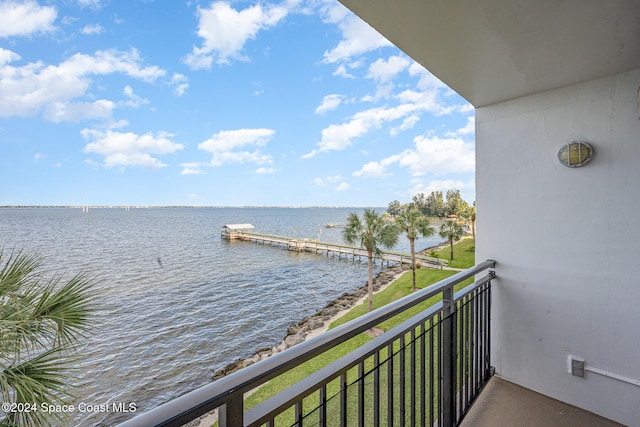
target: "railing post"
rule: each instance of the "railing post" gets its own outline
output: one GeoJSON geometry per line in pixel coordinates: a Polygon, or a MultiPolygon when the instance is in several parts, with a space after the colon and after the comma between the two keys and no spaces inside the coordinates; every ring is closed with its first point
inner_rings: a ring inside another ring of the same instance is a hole
{"type": "Polygon", "coordinates": [[[218,423],[219,427],[242,427],[244,423],[244,411],[243,407],[244,401],[244,397],[243,393],[235,393],[227,403],[219,407],[218,412],[218,423]]]}
{"type": "Polygon", "coordinates": [[[441,355],[442,359],[442,377],[441,394],[442,408],[441,419],[438,425],[444,427],[450,427],[454,426],[455,420],[455,321],[455,307],[453,285],[443,290],[443,310],[442,314],[443,318],[442,337],[442,351],[441,355]]]}

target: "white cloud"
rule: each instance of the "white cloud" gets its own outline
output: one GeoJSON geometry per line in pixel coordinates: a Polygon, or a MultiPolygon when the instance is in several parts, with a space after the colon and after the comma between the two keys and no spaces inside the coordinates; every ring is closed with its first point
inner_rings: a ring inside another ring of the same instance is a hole
{"type": "Polygon", "coordinates": [[[464,127],[457,130],[453,132],[448,132],[445,136],[452,137],[468,135],[472,135],[475,134],[475,117],[468,117],[467,119],[467,123],[464,127]]]}
{"type": "Polygon", "coordinates": [[[459,112],[464,113],[474,112],[475,111],[475,107],[471,104],[470,103],[466,103],[459,107],[459,112]]]}
{"type": "Polygon", "coordinates": [[[93,56],[79,53],[74,55],[59,66],[60,70],[73,76],[82,76],[91,74],[100,75],[104,75],[114,73],[120,73],[148,82],[152,82],[165,75],[165,71],[156,66],[141,66],[142,59],[137,49],[132,49],[128,51],[118,51],[114,49],[103,51],[97,51],[93,56]]]}
{"type": "Polygon", "coordinates": [[[131,132],[100,131],[91,129],[83,129],[81,133],[84,139],[91,142],[84,147],[84,153],[94,153],[104,156],[104,166],[108,168],[116,167],[139,166],[156,169],[167,165],[151,155],[169,154],[183,149],[184,145],[176,143],[171,140],[174,135],[164,132],[159,132],[155,135],[151,133],[141,135],[131,132]]]}
{"type": "Polygon", "coordinates": [[[275,131],[270,129],[259,128],[257,129],[242,129],[221,131],[215,134],[209,139],[200,144],[198,148],[212,153],[221,152],[227,152],[240,147],[247,145],[265,146],[275,133],[275,131]]]}
{"type": "Polygon", "coordinates": [[[408,89],[400,93],[395,97],[403,104],[412,104],[418,109],[431,112],[440,112],[444,107],[438,101],[438,92],[434,90],[418,91],[408,89]]]}
{"type": "MultiPolygon", "coordinates": [[[[469,173],[475,171],[475,153],[473,143],[468,143],[459,138],[444,138],[419,136],[414,139],[414,148],[405,150],[400,153],[387,157],[379,161],[371,161],[362,166],[360,170],[353,172],[353,176],[368,178],[381,177],[391,175],[388,171],[388,167],[395,164],[408,170],[415,179],[426,175],[432,176],[452,174],[457,175],[469,173]]],[[[458,188],[450,186],[447,188],[458,188]]]]}
{"type": "Polygon", "coordinates": [[[317,177],[312,180],[312,183],[316,186],[321,187],[325,187],[332,184],[335,191],[338,192],[345,191],[351,188],[350,184],[346,182],[344,177],[340,175],[336,175],[332,176],[328,176],[324,178],[317,177]]]}
{"type": "Polygon", "coordinates": [[[318,114],[322,114],[326,112],[334,110],[341,104],[344,97],[343,95],[335,94],[327,95],[323,98],[321,105],[316,108],[315,112],[318,114]]]}
{"type": "Polygon", "coordinates": [[[395,76],[409,67],[410,62],[406,57],[400,56],[390,56],[387,62],[380,58],[370,65],[369,70],[369,77],[370,77],[380,82],[390,82],[395,76]]]}
{"type": "Polygon", "coordinates": [[[339,65],[336,69],[332,74],[335,76],[346,78],[355,78],[355,76],[349,73],[344,65],[339,65]]]}
{"type": "Polygon", "coordinates": [[[43,112],[43,117],[47,120],[54,122],[76,122],[87,119],[107,119],[111,117],[115,104],[108,100],[98,100],[93,102],[78,102],[74,103],[54,101],[46,105],[43,112]]]}
{"type": "Polygon", "coordinates": [[[238,151],[216,152],[212,154],[210,165],[215,167],[230,163],[243,163],[264,164],[268,164],[273,162],[271,155],[261,154],[259,150],[255,151],[238,151]]]}
{"type": "Polygon", "coordinates": [[[20,59],[19,55],[7,50],[0,50],[0,117],[21,116],[33,116],[43,112],[46,119],[58,121],[74,121],[91,118],[104,118],[110,115],[109,111],[113,109],[113,101],[103,100],[83,100],[91,86],[91,76],[118,73],[147,82],[153,82],[164,75],[165,71],[156,66],[144,66],[137,50],[133,49],[127,52],[114,50],[98,51],[91,55],[78,53],[58,65],[46,65],[41,62],[35,62],[20,66],[13,66],[12,63],[20,59]]]}
{"type": "Polygon", "coordinates": [[[357,113],[348,122],[341,124],[333,124],[321,131],[322,139],[317,144],[317,148],[302,156],[304,158],[310,158],[320,153],[334,150],[338,151],[343,150],[352,145],[353,139],[361,137],[373,129],[380,128],[384,123],[399,119],[411,112],[415,107],[411,105],[401,106],[389,108],[374,108],[357,113]]]}
{"type": "Polygon", "coordinates": [[[243,129],[222,131],[215,134],[207,140],[199,144],[197,148],[212,153],[212,159],[208,165],[216,167],[228,163],[251,163],[260,165],[273,163],[272,157],[266,154],[262,154],[259,148],[265,146],[275,133],[275,130],[260,128],[255,129],[243,129]],[[243,148],[247,147],[253,147],[252,152],[243,148]]]}
{"type": "Polygon", "coordinates": [[[420,64],[414,61],[409,68],[409,73],[410,75],[419,77],[419,81],[417,85],[418,88],[423,90],[430,89],[446,89],[447,87],[445,84],[426,69],[420,64]]]}
{"type": "Polygon", "coordinates": [[[395,136],[403,132],[413,128],[420,120],[420,115],[415,114],[408,117],[406,117],[400,125],[392,128],[389,131],[390,136],[395,136]]]}
{"type": "Polygon", "coordinates": [[[50,32],[56,29],[53,24],[57,16],[57,8],[50,6],[40,6],[36,1],[4,1],[0,3],[0,38],[16,36],[28,36],[33,34],[50,32]]]}
{"type": "Polygon", "coordinates": [[[335,190],[338,192],[341,192],[349,190],[351,187],[351,185],[349,183],[343,182],[337,186],[335,190]]]}
{"type": "Polygon", "coordinates": [[[126,127],[130,125],[129,121],[122,119],[120,120],[115,121],[111,120],[107,125],[107,129],[118,129],[126,127]]]}
{"type": "Polygon", "coordinates": [[[94,35],[103,33],[104,29],[100,24],[95,24],[93,25],[87,25],[81,29],[81,33],[87,35],[94,35]]]}
{"type": "Polygon", "coordinates": [[[183,163],[180,165],[184,168],[183,169],[180,173],[180,175],[199,175],[204,173],[203,169],[202,171],[203,164],[198,162],[191,162],[189,163],[183,163]]]}
{"type": "Polygon", "coordinates": [[[361,19],[336,2],[323,10],[325,22],[337,24],[342,34],[342,39],[335,48],[324,53],[324,62],[331,63],[349,61],[353,58],[379,48],[392,45],[391,43],[361,19]]]}
{"type": "Polygon", "coordinates": [[[102,7],[101,0],[78,0],[78,4],[82,7],[87,7],[98,8],[102,7]]]}
{"type": "Polygon", "coordinates": [[[40,153],[36,153],[33,159],[34,163],[39,163],[40,161],[41,160],[47,157],[47,155],[45,154],[40,153]]]}
{"type": "Polygon", "coordinates": [[[174,86],[174,94],[179,97],[184,95],[189,87],[188,79],[185,75],[178,73],[174,73],[172,78],[169,84],[174,86]]]}
{"type": "Polygon", "coordinates": [[[198,8],[199,23],[198,28],[198,34],[203,40],[202,45],[194,48],[184,59],[185,64],[194,69],[205,69],[210,68],[213,62],[220,64],[228,63],[231,59],[242,60],[246,59],[241,53],[246,41],[255,39],[259,31],[268,29],[274,26],[289,13],[285,6],[269,5],[263,6],[259,4],[240,10],[233,9],[229,3],[224,1],[219,1],[211,4],[209,8],[198,8]]]}
{"type": "Polygon", "coordinates": [[[393,82],[394,78],[400,73],[408,68],[411,62],[406,57],[400,56],[392,56],[386,61],[380,58],[371,64],[370,63],[368,77],[375,80],[377,84],[375,96],[367,95],[363,100],[370,101],[375,101],[379,99],[392,98],[395,87],[393,82]]]}
{"type": "Polygon", "coordinates": [[[404,152],[398,163],[401,167],[406,167],[411,171],[412,175],[417,176],[427,173],[443,174],[446,173],[458,173],[473,172],[475,169],[475,155],[474,144],[466,142],[459,138],[446,138],[419,136],[414,139],[415,149],[404,152]]]}
{"type": "Polygon", "coordinates": [[[260,174],[272,174],[278,171],[277,170],[277,169],[272,167],[266,168],[268,167],[262,167],[255,170],[255,173],[260,174]]]}
{"type": "Polygon", "coordinates": [[[413,176],[421,176],[427,174],[434,174],[439,175],[451,173],[458,174],[473,172],[475,169],[475,151],[473,143],[466,142],[459,138],[444,138],[423,136],[419,136],[414,139],[415,148],[408,149],[399,154],[389,157],[381,162],[388,164],[396,163],[400,166],[408,169],[413,176]]]}
{"type": "Polygon", "coordinates": [[[351,145],[354,138],[360,137],[367,133],[370,129],[379,127],[385,121],[391,120],[388,114],[389,110],[379,109],[371,109],[360,112],[353,116],[349,122],[337,125],[334,124],[322,130],[322,140],[316,144],[317,148],[301,157],[307,159],[320,153],[333,150],[340,151],[345,149],[351,145]]]}
{"type": "MultiPolygon", "coordinates": [[[[401,120],[399,124],[392,125],[389,129],[389,135],[393,137],[404,131],[410,129],[420,120],[420,116],[425,113],[432,113],[436,115],[450,114],[460,110],[460,105],[447,105],[440,100],[441,88],[429,86],[421,90],[408,89],[394,95],[392,83],[379,84],[377,96],[388,98],[397,102],[396,106],[371,108],[357,113],[350,117],[343,123],[330,125],[321,131],[321,139],[313,150],[303,155],[302,158],[310,158],[324,152],[344,150],[352,145],[354,140],[394,122],[401,120]]],[[[388,81],[398,72],[410,66],[410,62],[402,57],[393,57],[387,61],[378,62],[371,76],[381,81],[388,81]]],[[[376,101],[377,98],[369,96],[362,99],[363,102],[376,101]]]]}
{"type": "Polygon", "coordinates": [[[133,88],[127,84],[123,90],[123,92],[128,99],[128,100],[124,102],[125,105],[133,108],[137,108],[142,105],[149,104],[149,100],[141,97],[133,93],[133,88]]]}
{"type": "Polygon", "coordinates": [[[353,176],[364,177],[370,178],[371,177],[379,177],[388,176],[393,174],[387,172],[387,167],[395,161],[393,157],[391,157],[379,162],[373,161],[369,162],[363,166],[360,170],[353,173],[353,176]]]}
{"type": "Polygon", "coordinates": [[[4,65],[18,60],[21,59],[20,55],[19,55],[12,51],[6,49],[0,48],[0,67],[3,67],[4,65]]]}

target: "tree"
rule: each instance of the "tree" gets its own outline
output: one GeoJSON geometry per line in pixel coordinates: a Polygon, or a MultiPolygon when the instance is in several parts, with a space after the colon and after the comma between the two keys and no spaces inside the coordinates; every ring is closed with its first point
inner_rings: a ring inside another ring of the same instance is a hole
{"type": "Polygon", "coordinates": [[[426,207],[427,212],[423,212],[429,216],[441,217],[445,215],[445,211],[446,207],[443,197],[443,193],[440,191],[433,191],[426,198],[426,207]]]}
{"type": "Polygon", "coordinates": [[[399,230],[405,233],[410,243],[410,249],[412,265],[412,290],[416,291],[416,273],[415,250],[414,241],[421,235],[427,237],[434,234],[434,230],[429,223],[429,219],[418,210],[416,208],[411,210],[407,210],[400,214],[396,219],[396,223],[399,230]]]}
{"type": "Polygon", "coordinates": [[[452,215],[461,216],[464,211],[468,206],[468,203],[462,199],[461,195],[459,190],[451,189],[447,191],[446,198],[446,205],[445,207],[446,215],[452,215]]]}
{"type": "Polygon", "coordinates": [[[471,226],[473,240],[475,243],[475,228],[476,216],[476,212],[475,201],[473,205],[467,205],[465,210],[463,211],[462,216],[471,226]]]}
{"type": "Polygon", "coordinates": [[[408,209],[415,209],[420,210],[423,214],[427,215],[431,215],[427,202],[427,199],[424,193],[420,193],[413,196],[412,201],[409,205],[408,209]]]}
{"type": "Polygon", "coordinates": [[[40,271],[41,259],[21,252],[12,252],[7,256],[0,250],[0,403],[19,404],[32,411],[4,412],[5,419],[0,418],[0,426],[38,426],[51,424],[50,416],[60,418],[63,414],[48,414],[41,410],[43,404],[55,405],[66,404],[71,396],[68,390],[69,369],[74,361],[72,351],[80,342],[88,330],[88,322],[93,300],[89,281],[84,275],[77,275],[65,282],[60,275],[46,280],[40,271]]]}
{"type": "Polygon", "coordinates": [[[396,226],[385,221],[381,216],[371,209],[365,209],[361,219],[357,213],[351,213],[347,218],[346,228],[343,231],[343,237],[346,242],[350,244],[357,244],[366,249],[368,258],[368,310],[372,312],[373,306],[373,271],[372,269],[374,252],[378,257],[382,255],[380,247],[392,248],[397,242],[399,233],[396,226]]]}
{"type": "Polygon", "coordinates": [[[389,203],[387,211],[391,216],[395,217],[401,213],[402,211],[402,207],[401,203],[397,200],[393,200],[395,201],[389,203]]]}
{"type": "Polygon", "coordinates": [[[444,238],[448,238],[450,245],[450,260],[453,260],[454,255],[453,251],[453,247],[454,241],[458,240],[462,236],[463,232],[462,226],[455,220],[447,220],[442,224],[439,235],[444,238]]]}

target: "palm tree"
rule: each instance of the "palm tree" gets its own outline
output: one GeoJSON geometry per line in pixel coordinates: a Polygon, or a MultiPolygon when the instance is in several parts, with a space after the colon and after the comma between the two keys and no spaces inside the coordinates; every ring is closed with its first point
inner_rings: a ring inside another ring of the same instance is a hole
{"type": "Polygon", "coordinates": [[[476,208],[475,203],[474,201],[473,205],[467,205],[463,212],[461,212],[461,215],[465,220],[471,227],[472,235],[474,243],[475,243],[475,232],[476,212],[476,208]]]}
{"type": "MultiPolygon", "coordinates": [[[[93,299],[88,279],[82,275],[77,275],[66,282],[59,276],[47,279],[39,271],[42,262],[39,258],[20,252],[11,252],[7,257],[0,249],[0,404],[26,405],[24,409],[37,409],[12,412],[4,411],[4,419],[0,414],[0,426],[38,426],[51,424],[50,416],[41,410],[43,404],[57,405],[67,403],[71,395],[68,390],[69,370],[74,359],[71,352],[80,342],[88,330],[88,321],[93,299]]],[[[53,414],[59,421],[62,414],[53,414]]]]}
{"type": "Polygon", "coordinates": [[[474,205],[469,208],[469,217],[471,225],[474,244],[475,244],[475,237],[476,239],[475,233],[476,213],[475,202],[474,205]]]}
{"type": "Polygon", "coordinates": [[[450,219],[444,222],[441,227],[439,235],[444,238],[448,238],[450,245],[450,260],[453,260],[453,245],[454,241],[458,240],[462,236],[463,232],[462,226],[455,220],[450,219]]]}
{"type": "Polygon", "coordinates": [[[410,243],[410,247],[412,266],[412,290],[416,291],[416,273],[415,250],[414,241],[421,235],[427,237],[434,234],[434,229],[430,227],[429,220],[422,212],[417,209],[411,209],[403,211],[396,219],[397,226],[403,233],[404,231],[410,243]]]}
{"type": "Polygon", "coordinates": [[[374,252],[377,256],[382,256],[380,246],[391,248],[397,243],[399,231],[394,225],[387,222],[381,216],[371,209],[365,209],[361,219],[357,213],[351,213],[347,218],[347,223],[343,233],[343,237],[346,242],[350,244],[357,244],[366,249],[368,256],[368,310],[372,312],[373,306],[373,273],[372,269],[374,252]]]}

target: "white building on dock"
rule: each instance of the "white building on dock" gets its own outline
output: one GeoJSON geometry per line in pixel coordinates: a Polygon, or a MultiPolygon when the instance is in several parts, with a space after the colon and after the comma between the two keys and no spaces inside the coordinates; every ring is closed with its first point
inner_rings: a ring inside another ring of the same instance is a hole
{"type": "Polygon", "coordinates": [[[246,223],[244,224],[227,224],[222,227],[221,238],[229,240],[235,240],[239,238],[242,232],[252,231],[255,227],[251,224],[246,223]]]}

